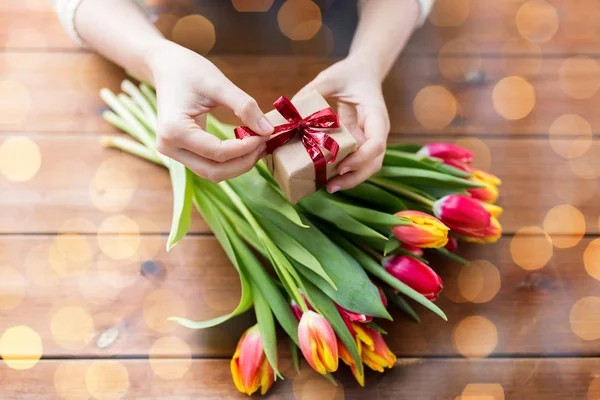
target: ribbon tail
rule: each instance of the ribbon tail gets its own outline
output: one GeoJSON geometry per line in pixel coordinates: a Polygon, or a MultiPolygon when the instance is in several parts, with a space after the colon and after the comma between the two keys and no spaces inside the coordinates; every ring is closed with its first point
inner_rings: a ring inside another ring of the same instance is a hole
{"type": "Polygon", "coordinates": [[[317,189],[319,189],[327,184],[327,174],[326,161],[325,157],[321,151],[318,142],[309,135],[303,135],[301,140],[308,154],[313,162],[315,170],[315,175],[316,185],[317,189]]]}

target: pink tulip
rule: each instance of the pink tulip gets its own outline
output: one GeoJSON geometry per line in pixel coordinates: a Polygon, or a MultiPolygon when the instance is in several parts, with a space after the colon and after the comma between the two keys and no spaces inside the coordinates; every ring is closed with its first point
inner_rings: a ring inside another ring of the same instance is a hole
{"type": "Polygon", "coordinates": [[[443,247],[447,242],[447,237],[449,228],[436,218],[423,212],[409,210],[396,213],[395,215],[413,222],[411,225],[406,225],[396,226],[392,228],[392,232],[399,241],[416,247],[425,248],[436,248],[443,247]]]}
{"type": "Polygon", "coordinates": [[[498,199],[499,193],[497,186],[501,184],[500,179],[493,175],[487,172],[477,169],[472,170],[473,176],[470,180],[485,185],[481,188],[467,189],[468,193],[474,198],[487,203],[494,203],[498,199]]]}
{"type": "Polygon", "coordinates": [[[457,233],[467,236],[477,237],[481,237],[486,229],[490,224],[490,213],[476,200],[464,195],[448,195],[438,200],[434,203],[433,210],[435,216],[441,220],[444,224],[457,233]]]}
{"type": "Polygon", "coordinates": [[[471,164],[473,160],[473,153],[466,149],[449,143],[431,143],[422,147],[417,154],[440,159],[446,164],[450,165],[465,171],[470,172],[471,170],[471,164]]]}
{"type": "Polygon", "coordinates": [[[458,249],[458,241],[457,239],[453,237],[449,237],[449,240],[445,247],[445,249],[452,253],[455,253],[458,249]]]}
{"type": "Polygon", "coordinates": [[[443,289],[442,280],[429,266],[418,260],[412,257],[401,255],[396,255],[384,260],[384,266],[387,272],[397,279],[432,301],[436,300],[443,289]]]}
{"type": "Polygon", "coordinates": [[[243,334],[239,341],[234,355],[230,363],[230,367],[235,386],[241,392],[250,395],[260,388],[263,396],[274,382],[274,372],[267,359],[263,348],[262,341],[258,325],[254,325],[243,334]]]}
{"type": "Polygon", "coordinates": [[[464,237],[463,239],[468,242],[475,243],[485,244],[486,243],[494,243],[498,241],[502,235],[502,228],[499,222],[496,217],[491,217],[491,221],[490,225],[486,229],[480,237],[464,237]]]}
{"type": "Polygon", "coordinates": [[[324,317],[317,313],[309,310],[303,313],[302,317],[298,326],[298,338],[300,348],[304,356],[313,369],[319,373],[323,374],[336,371],[338,367],[338,355],[337,338],[330,324],[324,317]]]}

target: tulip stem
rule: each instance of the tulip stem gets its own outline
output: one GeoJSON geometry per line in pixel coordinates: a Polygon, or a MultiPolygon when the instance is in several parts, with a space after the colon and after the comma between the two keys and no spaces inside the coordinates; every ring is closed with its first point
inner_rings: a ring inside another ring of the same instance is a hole
{"type": "Polygon", "coordinates": [[[397,194],[399,194],[411,199],[417,201],[432,208],[435,202],[427,198],[409,190],[400,186],[401,185],[396,185],[384,179],[378,178],[372,178],[368,180],[397,194]]]}

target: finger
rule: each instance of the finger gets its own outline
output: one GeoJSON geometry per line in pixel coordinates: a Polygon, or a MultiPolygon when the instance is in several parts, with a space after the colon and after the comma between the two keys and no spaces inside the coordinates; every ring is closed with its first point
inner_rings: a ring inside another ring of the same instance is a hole
{"type": "Polygon", "coordinates": [[[199,156],[218,162],[223,162],[246,155],[254,151],[259,147],[265,144],[265,138],[257,136],[244,138],[243,140],[233,139],[223,141],[211,134],[201,129],[192,118],[186,116],[182,116],[173,122],[161,122],[159,129],[159,135],[157,141],[157,149],[162,153],[166,155],[165,151],[169,151],[169,148],[179,148],[187,150],[199,156]]]}
{"type": "Polygon", "coordinates": [[[358,123],[358,117],[356,107],[348,103],[340,102],[338,105],[338,116],[340,120],[346,129],[348,129],[357,142],[357,144],[359,147],[365,142],[364,134],[358,123]]]}
{"type": "Polygon", "coordinates": [[[383,159],[383,155],[381,155],[367,165],[357,170],[341,176],[338,176],[331,180],[327,185],[327,191],[330,193],[334,193],[337,191],[350,189],[365,181],[381,169],[383,159]]]}
{"type": "Polygon", "coordinates": [[[179,149],[176,153],[176,159],[185,165],[196,174],[215,183],[234,178],[249,171],[263,155],[263,151],[260,147],[251,153],[241,157],[220,163],[200,157],[184,149],[179,149]]]}
{"type": "Polygon", "coordinates": [[[229,108],[251,129],[259,135],[269,135],[273,133],[274,127],[261,110],[255,100],[228,80],[227,83],[213,95],[216,101],[220,104],[229,108]]]}

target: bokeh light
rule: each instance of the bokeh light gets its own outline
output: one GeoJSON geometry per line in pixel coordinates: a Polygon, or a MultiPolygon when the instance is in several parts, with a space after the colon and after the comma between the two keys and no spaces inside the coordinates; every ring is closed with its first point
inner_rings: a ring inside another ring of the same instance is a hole
{"type": "Polygon", "coordinates": [[[25,261],[25,266],[27,273],[27,278],[29,282],[41,287],[49,287],[57,285],[59,283],[60,277],[50,265],[49,257],[50,253],[50,245],[47,243],[42,243],[31,248],[27,254],[25,261]]]}
{"type": "Polygon", "coordinates": [[[460,400],[505,400],[505,394],[502,385],[495,383],[471,383],[466,385],[462,393],[460,400]]]}
{"type": "Polygon", "coordinates": [[[584,266],[588,274],[594,278],[600,281],[600,239],[593,239],[587,246],[583,256],[584,266]]]}
{"type": "Polygon", "coordinates": [[[596,400],[600,399],[600,376],[595,376],[590,384],[587,394],[587,400],[596,400]]]}
{"type": "Polygon", "coordinates": [[[180,19],[175,25],[172,32],[172,40],[177,43],[194,51],[203,55],[208,53],[212,48],[216,41],[216,35],[214,26],[205,16],[195,14],[193,15],[188,15],[180,19]]]}
{"type": "Polygon", "coordinates": [[[593,296],[585,297],[578,300],[571,309],[569,317],[571,329],[577,336],[584,340],[593,340],[600,339],[600,298],[593,296]]]}
{"type": "Polygon", "coordinates": [[[437,85],[431,85],[423,88],[418,92],[413,102],[413,111],[416,119],[425,129],[438,130],[445,128],[452,122],[456,115],[457,111],[457,103],[455,98],[449,90],[443,86],[437,85]]]}
{"type": "Polygon", "coordinates": [[[550,139],[550,143],[555,152],[565,158],[574,158],[582,156],[590,147],[592,143],[592,128],[588,121],[582,117],[576,114],[566,114],[557,118],[552,124],[549,129],[550,139]]]}
{"type": "Polygon", "coordinates": [[[441,27],[457,27],[462,25],[467,19],[470,13],[469,0],[437,0],[428,17],[429,21],[436,26],[441,27]]]}
{"type": "Polygon", "coordinates": [[[455,327],[453,331],[453,343],[457,351],[464,356],[468,358],[481,358],[486,357],[492,353],[498,344],[498,339],[496,326],[488,319],[482,316],[470,316],[461,320],[455,327]]]}
{"type": "MultiPolygon", "coordinates": [[[[9,137],[0,144],[0,174],[9,180],[15,182],[24,182],[33,178],[40,169],[42,160],[39,146],[33,141],[26,137],[22,136],[20,137],[9,137]]],[[[0,108],[0,114],[3,112],[0,108]]],[[[2,95],[0,92],[0,100],[2,95]]]]}
{"type": "Polygon", "coordinates": [[[22,325],[7,328],[0,337],[0,355],[8,367],[19,370],[29,369],[35,366],[42,356],[43,352],[43,348],[42,341],[39,334],[33,329],[28,326],[22,325]]]}
{"type": "Polygon", "coordinates": [[[101,163],[90,183],[89,190],[91,200],[93,205],[104,212],[111,213],[119,212],[123,210],[128,206],[136,191],[139,184],[137,175],[133,168],[124,168],[122,157],[113,157],[101,163]]]}
{"type": "Polygon", "coordinates": [[[553,207],[546,215],[543,226],[545,232],[550,235],[554,246],[560,248],[568,248],[577,245],[584,235],[586,231],[586,224],[584,214],[573,206],[568,204],[553,207]]]}
{"type": "Polygon", "coordinates": [[[268,11],[273,4],[274,0],[232,0],[232,3],[235,9],[240,12],[264,12],[268,11]]]}
{"type": "Polygon", "coordinates": [[[137,256],[137,252],[141,242],[139,227],[135,221],[124,215],[114,215],[104,220],[99,227],[97,237],[99,246],[103,253],[114,260],[130,259],[137,256]]]}
{"type": "Polygon", "coordinates": [[[53,339],[57,344],[68,350],[80,350],[86,347],[92,339],[95,333],[94,321],[89,311],[81,307],[73,306],[68,306],[61,308],[55,312],[50,321],[50,327],[53,339]]]}
{"type": "Polygon", "coordinates": [[[557,197],[561,199],[563,202],[575,205],[582,204],[588,201],[595,196],[597,189],[597,185],[596,181],[580,179],[580,177],[573,174],[571,170],[563,165],[558,165],[554,167],[554,172],[550,178],[553,185],[554,191],[557,197]]]}
{"type": "Polygon", "coordinates": [[[18,306],[22,301],[25,295],[27,282],[18,270],[8,266],[0,266],[0,310],[9,310],[18,306]]]}
{"type": "Polygon", "coordinates": [[[170,317],[186,317],[186,306],[184,300],[176,294],[166,289],[157,289],[147,295],[143,302],[143,316],[145,321],[148,326],[158,332],[165,333],[173,330],[178,324],[167,319],[170,317]]]}
{"type": "Polygon", "coordinates": [[[88,391],[93,397],[99,400],[115,400],[124,398],[129,389],[129,375],[125,366],[116,360],[96,360],[91,363],[86,372],[85,380],[88,391]]]}
{"type": "Polygon", "coordinates": [[[576,0],[568,3],[568,7],[564,7],[561,11],[561,31],[571,38],[579,40],[592,38],[597,36],[600,29],[598,22],[600,19],[600,3],[596,0],[576,0]]]}
{"type": "Polygon", "coordinates": [[[0,127],[3,125],[19,125],[25,120],[29,113],[31,108],[31,101],[29,89],[22,84],[13,80],[0,80],[0,127]]]}
{"type": "Polygon", "coordinates": [[[314,37],[320,29],[322,24],[322,16],[319,6],[310,0],[287,0],[280,8],[277,16],[279,27],[283,34],[292,40],[308,40],[314,37]]]}
{"type": "Polygon", "coordinates": [[[172,40],[173,30],[179,20],[178,16],[168,13],[162,13],[157,16],[157,19],[154,24],[159,31],[164,35],[167,40],[172,40]]]}
{"type": "Polygon", "coordinates": [[[518,120],[527,117],[533,109],[536,103],[536,93],[534,88],[531,83],[522,77],[518,76],[510,76],[500,80],[493,88],[492,97],[494,108],[499,115],[508,120],[518,120]]]}
{"type": "Polygon", "coordinates": [[[475,71],[479,71],[481,67],[481,60],[479,56],[479,50],[477,46],[467,39],[458,38],[446,42],[440,49],[438,57],[438,64],[441,74],[450,79],[457,82],[463,82],[466,75],[475,71]],[[465,54],[469,56],[460,56],[465,54]]]}
{"type": "Polygon", "coordinates": [[[100,279],[108,285],[116,289],[122,289],[132,285],[137,281],[140,276],[140,264],[139,260],[131,260],[127,259],[123,260],[115,260],[108,257],[103,257],[99,256],[96,263],[97,271],[100,279]]]}
{"type": "Polygon", "coordinates": [[[510,251],[514,262],[522,268],[526,270],[536,270],[544,267],[552,257],[553,253],[553,245],[550,236],[542,229],[536,226],[528,226],[518,230],[512,239],[510,245],[510,251]]]}
{"type": "Polygon", "coordinates": [[[500,273],[497,267],[487,260],[474,260],[463,266],[457,278],[457,283],[459,291],[462,297],[468,301],[475,303],[485,303],[491,301],[499,291],[501,287],[501,280],[500,273]]]}
{"type": "Polygon", "coordinates": [[[170,336],[157,339],[150,349],[149,353],[150,365],[155,374],[164,379],[170,380],[182,378],[188,371],[191,365],[191,350],[187,343],[175,336],[170,336]],[[170,357],[172,359],[166,359],[170,357]]]}
{"type": "Polygon", "coordinates": [[[537,75],[542,65],[542,52],[539,46],[534,42],[521,38],[511,38],[505,42],[502,48],[502,57],[504,65],[504,71],[509,75],[513,75],[522,76],[527,78],[531,78],[537,75]]]}
{"type": "Polygon", "coordinates": [[[291,41],[291,48],[295,55],[307,55],[325,57],[329,56],[332,52],[334,48],[334,36],[332,31],[327,25],[323,24],[321,28],[313,38],[309,40],[295,41],[291,41]]]}
{"type": "Polygon", "coordinates": [[[487,171],[491,169],[492,163],[492,158],[491,151],[489,147],[483,140],[476,138],[463,138],[455,141],[456,145],[467,149],[473,153],[474,157],[473,163],[473,167],[483,170],[487,171]]]}
{"type": "Polygon", "coordinates": [[[600,87],[600,66],[597,61],[592,58],[587,56],[580,55],[568,58],[562,62],[559,71],[559,83],[564,92],[573,98],[578,99],[586,99],[591,97],[597,92],[600,87]]]}
{"type": "Polygon", "coordinates": [[[88,365],[85,361],[68,361],[60,363],[54,373],[54,388],[62,400],[79,400],[89,398],[90,394],[87,389],[85,378],[88,365]]]}
{"type": "Polygon", "coordinates": [[[555,34],[559,27],[559,17],[557,11],[553,5],[543,0],[532,0],[524,3],[519,9],[516,15],[516,25],[519,32],[523,38],[537,42],[548,42],[555,34]]]}

